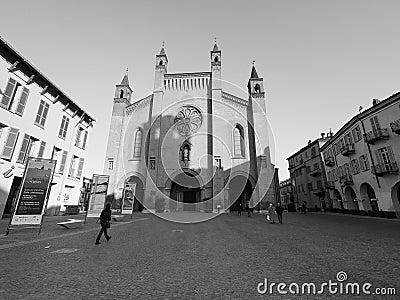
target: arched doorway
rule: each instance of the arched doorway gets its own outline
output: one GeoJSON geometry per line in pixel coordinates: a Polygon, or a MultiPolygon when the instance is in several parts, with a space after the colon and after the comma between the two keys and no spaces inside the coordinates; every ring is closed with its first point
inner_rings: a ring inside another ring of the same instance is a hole
{"type": "Polygon", "coordinates": [[[360,193],[362,200],[366,201],[366,202],[368,206],[368,210],[377,211],[379,211],[379,207],[378,205],[376,196],[374,190],[371,185],[367,183],[363,183],[360,187],[360,193]]]}
{"type": "Polygon", "coordinates": [[[333,200],[335,204],[334,203],[335,208],[345,209],[344,208],[343,201],[342,196],[341,196],[339,191],[336,189],[334,189],[333,194],[333,200]]]}
{"type": "Polygon", "coordinates": [[[392,189],[391,196],[394,208],[396,211],[400,211],[400,181],[394,185],[392,189]]]}
{"type": "MultiPolygon", "coordinates": [[[[125,182],[124,188],[125,187],[129,187],[130,184],[135,183],[136,183],[135,193],[134,198],[134,203],[133,210],[136,211],[142,211],[144,207],[143,205],[144,195],[144,187],[143,183],[139,177],[135,176],[130,176],[125,182]]],[[[124,193],[125,195],[125,190],[124,193]]]]}
{"type": "Polygon", "coordinates": [[[358,201],[355,201],[356,197],[356,194],[354,190],[350,187],[346,187],[344,195],[345,196],[346,204],[346,209],[353,210],[359,210],[359,206],[358,201]]]}
{"type": "Polygon", "coordinates": [[[229,203],[231,203],[230,207],[230,211],[238,211],[240,204],[242,204],[242,208],[244,211],[246,204],[250,200],[253,188],[249,179],[242,175],[238,175],[234,177],[229,181],[229,203]]]}
{"type": "Polygon", "coordinates": [[[202,188],[201,184],[196,175],[188,172],[184,172],[177,175],[174,179],[171,185],[170,198],[174,200],[170,205],[170,209],[180,211],[198,211],[199,207],[195,204],[201,202],[201,192],[202,188]]]}

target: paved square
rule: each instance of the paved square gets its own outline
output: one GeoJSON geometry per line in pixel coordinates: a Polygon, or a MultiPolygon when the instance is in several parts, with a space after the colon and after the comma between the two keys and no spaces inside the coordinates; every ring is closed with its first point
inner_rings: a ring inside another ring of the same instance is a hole
{"type": "Polygon", "coordinates": [[[121,222],[114,223],[110,231],[113,238],[108,244],[103,238],[101,246],[94,244],[98,229],[96,224],[91,222],[71,231],[58,229],[55,221],[43,228],[43,235],[36,237],[33,231],[29,242],[21,242],[22,236],[13,232],[6,238],[0,239],[0,292],[2,299],[399,299],[399,296],[355,295],[330,295],[326,289],[323,295],[279,295],[275,287],[273,295],[257,293],[257,285],[267,277],[269,283],[311,283],[320,284],[331,280],[337,282],[337,272],[346,272],[348,282],[361,284],[367,282],[372,284],[371,292],[375,287],[394,287],[399,295],[400,262],[400,221],[337,215],[310,213],[304,215],[297,213],[284,214],[284,225],[269,224],[263,215],[254,214],[251,218],[234,214],[225,214],[206,222],[191,224],[172,223],[149,214],[138,214],[121,222]],[[8,243],[2,241],[11,238],[8,243]],[[51,253],[56,251],[65,253],[51,253]]]}

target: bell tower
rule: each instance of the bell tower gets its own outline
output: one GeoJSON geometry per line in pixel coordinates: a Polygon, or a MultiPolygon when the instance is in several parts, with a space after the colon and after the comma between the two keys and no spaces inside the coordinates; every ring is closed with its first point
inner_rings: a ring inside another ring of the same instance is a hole
{"type": "Polygon", "coordinates": [[[116,86],[114,99],[126,100],[127,101],[130,103],[131,96],[133,92],[129,84],[128,73],[128,69],[126,69],[126,73],[123,78],[120,84],[117,84],[116,86]]]}

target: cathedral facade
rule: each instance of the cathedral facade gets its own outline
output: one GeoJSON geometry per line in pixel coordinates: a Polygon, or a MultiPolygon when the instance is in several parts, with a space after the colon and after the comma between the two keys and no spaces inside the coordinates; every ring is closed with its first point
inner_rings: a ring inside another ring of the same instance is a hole
{"type": "Polygon", "coordinates": [[[123,78],[122,82],[116,86],[104,168],[104,174],[109,175],[108,199],[114,208],[121,208],[122,203],[133,201],[134,209],[159,212],[189,211],[212,212],[221,212],[237,210],[239,206],[252,208],[266,205],[266,202],[275,202],[277,194],[276,187],[278,182],[276,168],[271,164],[264,86],[253,65],[247,87],[246,97],[239,97],[222,90],[226,83],[221,80],[221,52],[216,43],[210,53],[210,72],[172,73],[167,72],[168,58],[164,48],[156,55],[155,66],[154,89],[150,95],[142,99],[134,100],[127,73],[123,78]]]}

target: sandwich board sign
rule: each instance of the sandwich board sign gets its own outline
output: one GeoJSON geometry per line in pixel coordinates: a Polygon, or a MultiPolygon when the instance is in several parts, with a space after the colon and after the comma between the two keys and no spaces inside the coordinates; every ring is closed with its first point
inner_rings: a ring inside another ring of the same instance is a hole
{"type": "Polygon", "coordinates": [[[103,175],[93,174],[92,185],[86,217],[94,217],[98,218],[100,216],[101,212],[104,208],[107,192],[109,180],[109,175],[103,175]]]}
{"type": "Polygon", "coordinates": [[[56,163],[55,160],[39,158],[34,158],[28,157],[20,189],[7,232],[7,234],[11,226],[25,225],[39,226],[39,234],[42,225],[43,217],[47,204],[50,186],[52,181],[56,163]]]}
{"type": "Polygon", "coordinates": [[[121,214],[132,214],[133,212],[135,195],[136,185],[136,183],[128,182],[127,182],[124,189],[122,203],[122,207],[121,214]]]}

